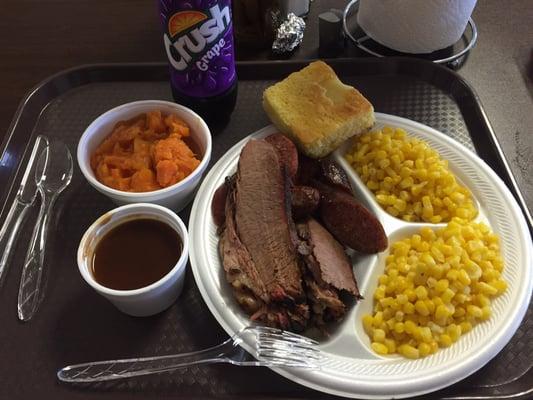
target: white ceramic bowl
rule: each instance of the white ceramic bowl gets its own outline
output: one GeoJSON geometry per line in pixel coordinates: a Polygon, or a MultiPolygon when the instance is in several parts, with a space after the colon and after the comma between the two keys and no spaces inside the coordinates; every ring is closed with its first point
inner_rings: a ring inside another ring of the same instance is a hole
{"type": "Polygon", "coordinates": [[[211,134],[207,125],[201,117],[191,110],[183,106],[170,102],[158,100],[144,100],[125,104],[112,109],[101,115],[88,126],[80,139],[77,150],[77,158],[80,169],[87,180],[93,187],[110,198],[118,205],[143,202],[158,204],[179,211],[189,203],[210,161],[212,145],[211,134]],[[143,113],[159,109],[163,114],[174,114],[180,117],[189,125],[192,138],[198,146],[202,157],[200,164],[192,173],[183,180],[171,186],[158,190],[147,192],[127,192],[114,189],[103,184],[98,181],[90,165],[90,157],[97,147],[111,132],[117,122],[133,118],[143,113]]]}
{"type": "Polygon", "coordinates": [[[185,277],[186,265],[188,261],[189,243],[187,230],[181,219],[173,212],[162,206],[146,203],[140,203],[119,207],[108,212],[96,220],[87,230],[82,238],[78,249],[77,256],[79,271],[86,282],[101,295],[111,301],[120,311],[133,316],[149,316],[160,312],[172,305],[182,291],[185,277]],[[148,218],[158,220],[165,223],[174,229],[179,235],[183,244],[182,254],[173,269],[159,280],[145,287],[133,290],[119,290],[111,289],[100,284],[96,281],[92,273],[92,265],[95,248],[101,239],[114,227],[126,221],[139,218],[148,218]]]}

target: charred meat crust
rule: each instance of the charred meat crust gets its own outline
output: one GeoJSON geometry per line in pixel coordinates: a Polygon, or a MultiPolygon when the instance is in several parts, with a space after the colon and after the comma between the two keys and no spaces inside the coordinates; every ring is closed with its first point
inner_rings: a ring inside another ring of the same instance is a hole
{"type": "Polygon", "coordinates": [[[307,289],[308,298],[313,312],[312,317],[317,326],[322,326],[329,322],[339,321],[344,317],[346,310],[346,306],[340,299],[337,291],[319,284],[308,276],[306,276],[305,281],[307,289]]]}
{"type": "Polygon", "coordinates": [[[300,153],[298,160],[298,171],[297,176],[295,182],[299,185],[310,185],[310,184],[320,171],[320,164],[318,160],[308,157],[300,153]]]}
{"type": "Polygon", "coordinates": [[[320,178],[323,182],[332,186],[340,189],[351,195],[352,191],[347,174],[340,166],[339,164],[334,161],[330,159],[321,159],[320,162],[321,173],[320,178]]]}
{"type": "Polygon", "coordinates": [[[307,326],[308,321],[310,317],[310,313],[309,306],[304,303],[297,304],[291,309],[272,303],[271,304],[265,305],[252,314],[250,318],[253,321],[259,322],[266,325],[296,332],[302,332],[307,326]]]}
{"type": "Polygon", "coordinates": [[[318,208],[320,200],[320,194],[318,189],[308,186],[293,186],[291,190],[291,196],[292,214],[295,220],[303,219],[309,216],[315,212],[318,208]]]}

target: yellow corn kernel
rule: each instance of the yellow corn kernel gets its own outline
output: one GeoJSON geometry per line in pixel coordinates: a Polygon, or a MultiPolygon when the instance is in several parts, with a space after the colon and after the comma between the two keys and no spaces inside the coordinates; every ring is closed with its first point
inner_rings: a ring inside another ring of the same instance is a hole
{"type": "Polygon", "coordinates": [[[419,245],[422,241],[421,235],[415,234],[411,237],[411,246],[415,247],[419,245]]]}
{"type": "Polygon", "coordinates": [[[422,300],[427,299],[428,294],[427,289],[423,286],[417,286],[415,290],[415,293],[418,299],[422,300]]]}
{"type": "Polygon", "coordinates": [[[435,297],[433,300],[434,303],[437,308],[440,305],[444,305],[444,304],[443,300],[439,297],[435,297]]]}
{"type": "Polygon", "coordinates": [[[435,285],[435,289],[439,292],[444,292],[449,286],[449,281],[445,279],[439,279],[435,285]]]}
{"type": "Polygon", "coordinates": [[[384,342],[385,338],[385,331],[381,329],[374,329],[373,334],[373,341],[376,342],[384,342]]]}
{"type": "Polygon", "coordinates": [[[374,343],[371,343],[371,347],[377,354],[384,355],[388,354],[388,348],[385,344],[376,342],[372,342],[374,343]]]}
{"type": "Polygon", "coordinates": [[[459,208],[456,210],[456,214],[457,216],[466,220],[467,219],[471,216],[467,209],[463,208],[459,208]]]}
{"type": "Polygon", "coordinates": [[[450,303],[454,296],[455,296],[455,292],[452,289],[448,288],[446,289],[445,289],[441,296],[442,301],[446,304],[446,303],[450,303]]]}
{"type": "Polygon", "coordinates": [[[385,296],[385,290],[386,286],[385,285],[381,285],[375,290],[374,294],[374,298],[377,300],[383,299],[385,296]]]}
{"type": "Polygon", "coordinates": [[[467,321],[464,321],[460,323],[461,331],[462,333],[466,333],[470,331],[472,328],[472,327],[471,323],[467,321]]]}
{"type": "Polygon", "coordinates": [[[394,326],[394,332],[399,333],[399,334],[404,332],[405,330],[404,323],[402,322],[396,322],[394,326]]]}
{"type": "Polygon", "coordinates": [[[405,200],[401,199],[396,199],[393,205],[394,209],[395,208],[400,212],[402,212],[406,210],[407,206],[407,204],[405,200]]]}
{"type": "Polygon", "coordinates": [[[424,301],[428,310],[430,314],[433,314],[435,312],[436,306],[433,300],[429,299],[427,299],[424,301]]]}
{"type": "MultiPolygon", "coordinates": [[[[416,295],[415,291],[411,289],[407,289],[404,293],[407,297],[408,301],[412,302],[416,299],[416,295]]],[[[407,277],[409,278],[410,275],[408,273],[407,277]]]]}
{"type": "Polygon", "coordinates": [[[402,344],[404,345],[400,345],[397,349],[399,353],[407,358],[414,359],[420,358],[420,354],[418,349],[412,346],[407,344],[402,344]]]}
{"type": "Polygon", "coordinates": [[[382,307],[382,314],[383,322],[387,323],[386,322],[386,321],[392,318],[394,312],[391,308],[383,306],[382,307]]]}
{"type": "Polygon", "coordinates": [[[501,279],[499,279],[490,282],[491,286],[497,289],[498,293],[499,294],[504,293],[507,288],[507,282],[501,279]]]}
{"type": "Polygon", "coordinates": [[[430,354],[431,354],[435,353],[438,349],[439,347],[437,341],[433,340],[433,341],[429,343],[431,349],[430,354]]]}
{"type": "Polygon", "coordinates": [[[434,277],[430,276],[431,277],[428,277],[425,284],[426,284],[427,288],[431,289],[430,290],[434,288],[437,282],[437,281],[434,277]]]}
{"type": "Polygon", "coordinates": [[[448,309],[445,305],[438,305],[435,311],[435,318],[438,320],[443,320],[447,318],[450,314],[449,310],[448,309]]]}
{"type": "Polygon", "coordinates": [[[444,272],[444,265],[440,264],[436,264],[432,266],[431,266],[428,272],[429,272],[430,275],[436,279],[440,279],[442,276],[444,272]]]}
{"type": "Polygon", "coordinates": [[[404,322],[404,328],[406,333],[411,334],[415,331],[416,327],[417,328],[415,323],[410,320],[408,320],[404,322]]]}
{"type": "Polygon", "coordinates": [[[492,312],[490,306],[486,305],[481,308],[482,312],[480,319],[485,320],[489,319],[492,314],[492,312]]]}
{"type": "Polygon", "coordinates": [[[396,322],[402,322],[404,318],[405,313],[404,315],[403,311],[397,310],[394,317],[395,321],[396,322]]]}
{"type": "Polygon", "coordinates": [[[431,354],[431,348],[430,344],[423,342],[418,345],[419,356],[424,357],[430,354],[431,354]]]}
{"type": "MultiPolygon", "coordinates": [[[[379,302],[382,306],[384,309],[391,306],[393,300],[392,297],[386,297],[384,298],[379,300],[379,302]]],[[[385,316],[384,318],[386,318],[385,316]]]]}
{"type": "Polygon", "coordinates": [[[498,279],[499,278],[501,274],[495,269],[494,269],[491,264],[490,267],[483,265],[487,263],[490,264],[490,261],[483,260],[480,264],[483,270],[482,275],[482,279],[487,282],[498,279]]]}
{"type": "Polygon", "coordinates": [[[432,208],[432,204],[430,200],[429,196],[424,196],[423,195],[422,200],[423,207],[428,208],[432,208]]]}
{"type": "Polygon", "coordinates": [[[447,326],[446,332],[450,337],[453,342],[457,341],[461,335],[461,326],[454,323],[451,324],[447,326]]]}
{"type": "Polygon", "coordinates": [[[446,276],[449,280],[454,281],[458,279],[459,275],[459,271],[455,269],[451,269],[447,272],[446,276]]]}
{"type": "Polygon", "coordinates": [[[459,272],[458,281],[462,283],[464,285],[469,285],[471,282],[471,280],[469,276],[465,270],[463,269],[461,270],[459,270],[459,272]]]}
{"type": "Polygon", "coordinates": [[[429,218],[429,222],[436,224],[441,222],[443,219],[444,218],[440,215],[435,215],[429,218]]]}
{"type": "Polygon", "coordinates": [[[412,334],[411,334],[415,341],[419,342],[422,341],[422,333],[421,328],[417,326],[413,331],[412,334]]]}
{"type": "Polygon", "coordinates": [[[384,343],[387,347],[389,355],[396,352],[396,342],[392,339],[387,339],[389,338],[385,339],[384,343]]]}
{"type": "Polygon", "coordinates": [[[408,297],[405,293],[401,293],[396,296],[396,301],[397,299],[398,304],[403,305],[407,303],[408,301],[408,297]]]}
{"type": "Polygon", "coordinates": [[[376,328],[377,327],[383,322],[383,314],[380,310],[379,312],[376,312],[373,318],[373,324],[376,328]]]}
{"type": "Polygon", "coordinates": [[[411,303],[407,303],[403,305],[402,309],[405,314],[413,314],[415,311],[415,306],[411,303]]]}
{"type": "Polygon", "coordinates": [[[386,285],[388,281],[388,276],[384,274],[383,274],[379,276],[378,281],[380,285],[386,285]]]}
{"type": "Polygon", "coordinates": [[[486,296],[482,294],[479,294],[475,296],[474,301],[476,306],[482,307],[489,306],[490,304],[490,299],[486,296]]]}
{"type": "Polygon", "coordinates": [[[483,313],[482,309],[474,305],[468,305],[466,308],[467,315],[472,316],[476,318],[481,318],[483,314],[483,313]]]}
{"type": "Polygon", "coordinates": [[[466,312],[465,308],[458,306],[457,306],[453,315],[454,318],[458,318],[463,317],[466,313],[466,312]]]}
{"type": "Polygon", "coordinates": [[[480,266],[473,261],[472,260],[468,260],[465,264],[464,268],[467,273],[472,280],[477,280],[481,277],[482,273],[482,270],[480,266]]]}
{"type": "Polygon", "coordinates": [[[491,296],[498,294],[498,289],[487,283],[483,282],[477,282],[476,286],[475,284],[475,289],[477,289],[477,292],[491,296]]]}
{"type": "Polygon", "coordinates": [[[445,256],[441,251],[438,246],[434,245],[435,246],[432,246],[430,250],[433,257],[441,263],[445,261],[445,256]]]}
{"type": "Polygon", "coordinates": [[[423,300],[417,300],[415,304],[415,309],[420,315],[425,316],[429,315],[429,310],[426,304],[423,300]]]}
{"type": "Polygon", "coordinates": [[[364,314],[362,318],[363,326],[365,330],[369,335],[370,333],[372,328],[373,322],[373,317],[370,315],[368,314],[364,314]]]}
{"type": "Polygon", "coordinates": [[[452,344],[452,340],[450,336],[446,334],[442,334],[441,336],[440,334],[439,341],[440,345],[444,347],[448,347],[452,344]]]}
{"type": "Polygon", "coordinates": [[[433,338],[432,335],[431,331],[429,327],[425,326],[425,327],[420,328],[420,335],[422,340],[427,343],[431,342],[433,338]]]}

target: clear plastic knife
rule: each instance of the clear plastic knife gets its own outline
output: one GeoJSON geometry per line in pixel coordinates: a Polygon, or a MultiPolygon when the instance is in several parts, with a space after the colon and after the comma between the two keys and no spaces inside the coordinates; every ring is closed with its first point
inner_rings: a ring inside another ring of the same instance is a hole
{"type": "Polygon", "coordinates": [[[43,150],[45,150],[49,142],[45,136],[39,135],[36,139],[18,190],[4,223],[0,230],[0,288],[7,269],[9,257],[11,253],[14,242],[18,232],[30,207],[35,201],[38,192],[34,177],[34,173],[36,161],[43,150]]]}

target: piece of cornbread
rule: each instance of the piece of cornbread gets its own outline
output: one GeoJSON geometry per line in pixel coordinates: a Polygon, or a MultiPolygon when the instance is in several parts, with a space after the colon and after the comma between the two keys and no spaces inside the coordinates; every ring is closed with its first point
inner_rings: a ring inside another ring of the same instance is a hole
{"type": "Polygon", "coordinates": [[[275,126],[282,132],[293,139],[303,153],[314,158],[323,158],[338,147],[343,141],[371,127],[375,120],[373,106],[358,90],[341,82],[331,67],[321,61],[316,61],[299,71],[291,74],[284,80],[266,89],[263,94],[263,107],[275,126]]]}

